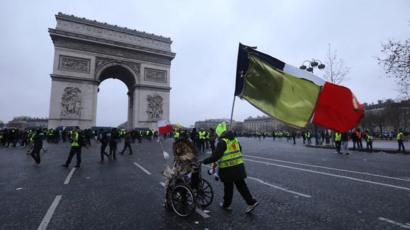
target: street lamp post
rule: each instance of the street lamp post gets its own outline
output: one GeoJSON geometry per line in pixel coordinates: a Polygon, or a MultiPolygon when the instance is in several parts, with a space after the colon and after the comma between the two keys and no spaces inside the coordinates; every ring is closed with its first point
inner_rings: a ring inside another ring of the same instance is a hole
{"type": "MultiPolygon", "coordinates": [[[[305,70],[309,72],[313,73],[314,68],[319,68],[317,69],[321,70],[325,68],[325,66],[320,60],[312,58],[311,60],[305,60],[299,68],[303,70],[305,70]]],[[[319,145],[318,136],[317,125],[314,125],[315,139],[315,145],[319,145]]]]}

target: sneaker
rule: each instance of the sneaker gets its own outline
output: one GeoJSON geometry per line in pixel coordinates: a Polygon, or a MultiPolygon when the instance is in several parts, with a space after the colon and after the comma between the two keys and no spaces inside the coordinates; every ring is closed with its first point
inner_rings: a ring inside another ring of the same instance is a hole
{"type": "Polygon", "coordinates": [[[245,213],[247,213],[247,214],[252,212],[259,204],[257,201],[252,205],[250,205],[246,208],[245,213]]]}
{"type": "Polygon", "coordinates": [[[80,168],[80,165],[76,165],[75,168],[80,168]]]}
{"type": "Polygon", "coordinates": [[[226,211],[232,211],[232,208],[229,206],[225,207],[227,206],[224,206],[222,202],[219,204],[222,209],[226,211]]]}
{"type": "Polygon", "coordinates": [[[64,164],[60,166],[67,168],[69,166],[65,164],[64,164]]]}

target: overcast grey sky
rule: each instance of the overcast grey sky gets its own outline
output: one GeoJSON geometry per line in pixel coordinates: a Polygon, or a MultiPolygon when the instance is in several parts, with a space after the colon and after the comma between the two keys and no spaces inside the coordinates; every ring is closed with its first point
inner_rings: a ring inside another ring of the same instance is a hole
{"type": "MultiPolygon", "coordinates": [[[[403,40],[410,37],[410,0],[282,0],[248,1],[223,0],[203,1],[175,0],[151,1],[91,1],[77,0],[55,1],[42,1],[0,0],[0,25],[1,33],[0,52],[0,120],[7,122],[15,116],[24,115],[43,117],[48,117],[53,55],[53,45],[47,30],[55,27],[56,21],[54,15],[61,12],[169,37],[173,40],[172,50],[177,54],[171,65],[171,122],[191,125],[197,120],[229,117],[234,91],[237,50],[239,42],[250,45],[258,46],[258,50],[265,52],[290,64],[298,66],[305,60],[312,58],[324,59],[329,43],[338,50],[338,54],[350,68],[349,79],[342,84],[352,89],[360,102],[375,102],[380,99],[397,98],[398,95],[394,81],[386,78],[375,57],[380,55],[381,43],[389,39],[403,40]]],[[[118,80],[107,80],[101,83],[98,104],[97,125],[117,125],[126,120],[127,98],[125,85],[118,80]]],[[[237,100],[234,119],[239,120],[263,114],[244,101],[237,100]]],[[[316,74],[321,77],[319,70],[316,74]]]]}

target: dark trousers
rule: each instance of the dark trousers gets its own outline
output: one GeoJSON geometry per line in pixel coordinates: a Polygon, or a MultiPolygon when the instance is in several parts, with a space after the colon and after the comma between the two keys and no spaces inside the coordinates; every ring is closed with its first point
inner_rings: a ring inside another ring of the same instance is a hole
{"type": "Polygon", "coordinates": [[[341,147],[341,141],[335,141],[335,145],[337,153],[340,153],[341,147]]]}
{"type": "Polygon", "coordinates": [[[363,149],[362,140],[360,139],[357,140],[358,149],[361,150],[363,149]]]}
{"type": "Polygon", "coordinates": [[[403,140],[398,140],[398,152],[402,151],[401,150],[402,148],[404,153],[405,153],[405,149],[404,145],[403,140]]]}
{"type": "Polygon", "coordinates": [[[234,184],[241,195],[248,205],[252,205],[256,202],[253,198],[243,178],[242,180],[238,180],[229,182],[224,182],[224,198],[223,196],[224,201],[223,205],[226,207],[230,206],[232,202],[233,194],[234,184]]]}
{"type": "Polygon", "coordinates": [[[77,162],[76,166],[80,166],[81,162],[81,147],[71,147],[68,158],[65,164],[67,166],[69,166],[73,157],[74,157],[75,154],[76,156],[77,162]]]}
{"type": "Polygon", "coordinates": [[[129,149],[129,153],[130,155],[133,154],[132,148],[130,143],[124,143],[124,146],[122,151],[121,152],[122,155],[126,150],[128,148],[129,149]]]}
{"type": "Polygon", "coordinates": [[[105,150],[107,146],[106,142],[105,144],[101,144],[100,154],[101,158],[101,161],[104,161],[104,155],[108,155],[105,153],[105,150]]]}
{"type": "Polygon", "coordinates": [[[366,144],[366,150],[372,152],[373,151],[372,142],[373,141],[367,141],[366,144]]]}
{"type": "Polygon", "coordinates": [[[31,153],[31,155],[37,164],[40,164],[41,161],[40,156],[40,151],[42,147],[37,146],[35,147],[34,147],[31,153]]]}
{"type": "Polygon", "coordinates": [[[114,146],[110,146],[109,155],[114,159],[116,159],[116,148],[118,147],[114,146]]]}
{"type": "Polygon", "coordinates": [[[205,140],[204,139],[200,139],[200,143],[199,141],[200,145],[200,149],[199,147],[200,151],[204,152],[205,150],[205,140]]]}

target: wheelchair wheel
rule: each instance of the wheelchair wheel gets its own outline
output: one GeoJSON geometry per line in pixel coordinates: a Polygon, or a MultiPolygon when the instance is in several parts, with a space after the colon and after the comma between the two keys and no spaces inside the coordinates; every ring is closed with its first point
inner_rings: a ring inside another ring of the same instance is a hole
{"type": "Polygon", "coordinates": [[[177,185],[172,191],[170,195],[170,198],[171,206],[173,210],[177,215],[182,217],[186,217],[190,215],[195,211],[196,205],[196,201],[194,196],[192,192],[187,186],[183,185],[177,185]]]}
{"type": "Polygon", "coordinates": [[[208,206],[212,203],[213,199],[214,196],[212,187],[209,182],[204,179],[202,179],[199,183],[198,189],[195,194],[197,203],[199,205],[203,208],[207,207],[208,206]]]}

